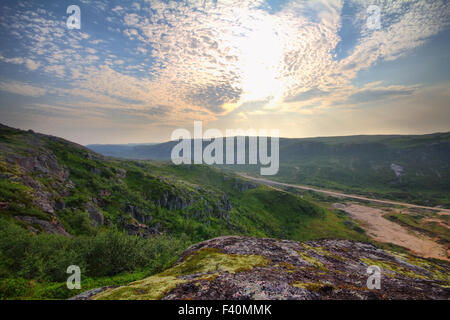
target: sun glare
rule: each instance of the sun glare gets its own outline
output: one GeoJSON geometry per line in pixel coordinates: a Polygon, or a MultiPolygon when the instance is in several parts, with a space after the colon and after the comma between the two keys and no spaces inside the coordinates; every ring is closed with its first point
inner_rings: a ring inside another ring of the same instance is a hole
{"type": "Polygon", "coordinates": [[[239,26],[233,26],[226,40],[234,50],[238,57],[238,64],[240,75],[240,82],[239,84],[243,91],[240,102],[268,100],[271,101],[280,96],[283,89],[283,85],[280,78],[279,67],[283,58],[283,50],[285,46],[283,42],[283,38],[279,34],[275,18],[265,15],[260,17],[250,16],[243,14],[239,26]]]}

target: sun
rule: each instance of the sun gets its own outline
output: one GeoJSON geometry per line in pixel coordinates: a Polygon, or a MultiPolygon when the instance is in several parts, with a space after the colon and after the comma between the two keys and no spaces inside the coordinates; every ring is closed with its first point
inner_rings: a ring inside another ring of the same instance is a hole
{"type": "Polygon", "coordinates": [[[242,103],[249,101],[259,101],[266,100],[271,105],[282,97],[284,86],[281,75],[281,67],[286,46],[286,40],[281,34],[280,26],[275,16],[265,15],[252,16],[243,14],[240,18],[240,23],[234,26],[230,27],[231,31],[224,39],[233,50],[238,58],[237,66],[239,71],[239,85],[242,89],[242,94],[239,102],[242,103]]]}

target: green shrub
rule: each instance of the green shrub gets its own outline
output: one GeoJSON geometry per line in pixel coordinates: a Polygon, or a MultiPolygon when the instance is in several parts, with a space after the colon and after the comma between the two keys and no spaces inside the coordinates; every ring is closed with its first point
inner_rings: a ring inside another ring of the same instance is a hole
{"type": "Polygon", "coordinates": [[[67,287],[66,281],[61,283],[51,283],[46,285],[42,285],[37,288],[36,289],[34,293],[34,297],[41,299],[66,299],[79,293],[80,293],[79,290],[69,290],[67,287]]]}
{"type": "Polygon", "coordinates": [[[78,210],[65,209],[58,212],[57,214],[60,219],[64,225],[66,231],[73,235],[94,235],[96,232],[95,228],[92,225],[88,213],[78,210]]]}
{"type": "Polygon", "coordinates": [[[0,299],[11,298],[17,297],[24,296],[28,293],[29,289],[28,286],[28,282],[26,279],[20,278],[5,278],[7,279],[0,280],[0,299]]]}
{"type": "Polygon", "coordinates": [[[40,297],[47,298],[61,298],[73,294],[65,289],[65,282],[68,276],[66,272],[68,266],[73,265],[80,266],[82,277],[102,277],[130,273],[140,270],[146,270],[146,273],[152,274],[168,267],[188,245],[186,239],[173,238],[165,235],[146,239],[136,236],[129,236],[123,232],[112,229],[101,231],[92,236],[65,237],[58,235],[50,235],[46,234],[32,235],[7,219],[0,218],[0,280],[2,277],[1,298],[21,296],[25,294],[26,283],[24,279],[35,280],[48,285],[44,285],[44,292],[35,293],[40,297]],[[14,276],[18,281],[13,281],[14,276]]]}

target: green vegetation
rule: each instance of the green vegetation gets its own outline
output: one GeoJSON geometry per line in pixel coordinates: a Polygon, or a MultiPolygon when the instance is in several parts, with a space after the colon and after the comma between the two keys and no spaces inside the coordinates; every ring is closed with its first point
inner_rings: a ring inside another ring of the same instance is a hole
{"type": "MultiPolygon", "coordinates": [[[[401,266],[400,265],[393,262],[387,261],[376,260],[367,258],[361,258],[361,261],[365,263],[365,264],[369,266],[374,265],[378,266],[384,269],[389,272],[393,272],[407,277],[421,279],[427,279],[427,277],[423,275],[414,272],[401,266]]],[[[393,277],[390,273],[386,273],[386,275],[393,277]]]]}
{"type": "MultiPolygon", "coordinates": [[[[280,139],[279,149],[280,169],[277,175],[269,178],[282,182],[308,185],[368,196],[402,201],[430,206],[443,205],[450,208],[450,132],[421,135],[375,135],[290,139],[280,139]],[[404,169],[396,174],[391,166],[404,169]]],[[[175,142],[151,145],[117,146],[111,145],[105,146],[97,145],[89,146],[94,150],[103,154],[133,159],[151,159],[166,160],[170,159],[170,152],[175,142]]],[[[259,176],[260,165],[233,165],[231,166],[220,166],[235,171],[259,176]]]]}
{"type": "MultiPolygon", "coordinates": [[[[281,139],[280,144],[280,172],[272,178],[277,181],[296,184],[302,184],[343,191],[348,193],[365,195],[370,197],[397,200],[430,206],[443,205],[450,207],[450,152],[449,147],[450,133],[439,133],[430,135],[416,136],[360,136],[302,139],[281,139]],[[394,164],[402,167],[403,171],[397,176],[390,166],[394,164]]],[[[236,170],[257,174],[257,168],[246,166],[236,170]]]]}
{"type": "Polygon", "coordinates": [[[177,278],[180,276],[193,274],[200,275],[200,278],[204,280],[214,279],[214,276],[223,271],[232,273],[239,272],[248,271],[258,266],[266,266],[270,261],[263,256],[253,255],[225,254],[218,249],[206,248],[198,251],[188,256],[179,264],[157,275],[130,284],[125,286],[108,290],[103,292],[96,296],[96,299],[104,300],[129,299],[140,299],[149,300],[160,299],[164,294],[179,284],[188,281],[177,278]],[[203,274],[212,274],[205,278],[203,274]]]}
{"type": "Polygon", "coordinates": [[[135,236],[129,236],[113,229],[98,232],[95,236],[66,237],[58,235],[49,235],[45,234],[31,235],[15,224],[4,219],[0,219],[0,298],[67,298],[81,292],[77,290],[68,290],[66,286],[67,272],[67,267],[71,265],[78,265],[82,271],[82,290],[86,290],[100,286],[124,284],[163,270],[172,264],[180,253],[186,248],[187,243],[179,239],[167,236],[162,236],[146,239],[135,236]]]}
{"type": "Polygon", "coordinates": [[[308,290],[314,292],[319,290],[327,286],[328,287],[329,285],[324,284],[320,283],[306,282],[295,282],[291,284],[292,286],[308,290]]]}
{"type": "Polygon", "coordinates": [[[317,259],[311,256],[310,256],[306,253],[301,251],[297,251],[298,254],[302,260],[306,261],[314,266],[318,269],[324,271],[328,271],[321,262],[317,259]]]}
{"type": "Polygon", "coordinates": [[[267,259],[261,256],[255,255],[223,254],[219,249],[210,248],[206,248],[197,251],[184,259],[182,263],[160,274],[167,277],[168,275],[179,276],[189,274],[208,273],[221,271],[225,271],[231,273],[246,271],[250,270],[256,266],[263,266],[269,263],[267,259]]]}
{"type": "Polygon", "coordinates": [[[392,221],[426,234],[432,237],[441,239],[441,242],[448,243],[450,242],[450,230],[446,226],[441,224],[440,220],[442,219],[444,222],[445,216],[439,217],[439,220],[433,221],[426,220],[429,218],[429,215],[421,214],[410,214],[394,213],[390,213],[384,216],[384,217],[392,221]]]}
{"type": "Polygon", "coordinates": [[[316,199],[251,183],[214,167],[199,165],[176,166],[170,163],[106,158],[98,155],[83,147],[58,138],[0,126],[0,298],[66,298],[79,292],[66,290],[67,267],[73,264],[82,267],[82,290],[109,285],[119,285],[150,276],[167,268],[188,245],[215,237],[226,235],[243,235],[298,240],[309,240],[329,237],[359,240],[367,240],[366,235],[349,223],[349,219],[336,211],[322,206],[316,199]],[[61,230],[65,231],[72,236],[57,235],[61,230]],[[97,222],[92,216],[102,217],[97,222]],[[141,235],[146,237],[132,236],[127,234],[141,235]]]}
{"type": "Polygon", "coordinates": [[[394,252],[389,253],[407,262],[408,263],[422,268],[431,274],[431,278],[439,281],[443,281],[445,284],[442,286],[449,287],[450,283],[450,276],[447,271],[444,267],[438,264],[434,263],[435,262],[443,263],[441,261],[434,259],[430,259],[426,260],[422,258],[414,256],[409,255],[404,253],[394,252]]]}

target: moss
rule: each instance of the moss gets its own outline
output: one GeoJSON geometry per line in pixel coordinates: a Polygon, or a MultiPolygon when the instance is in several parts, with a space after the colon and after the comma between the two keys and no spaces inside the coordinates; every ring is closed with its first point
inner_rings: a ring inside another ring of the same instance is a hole
{"type": "Polygon", "coordinates": [[[369,291],[371,290],[366,287],[358,287],[353,285],[345,284],[341,284],[343,285],[338,285],[337,288],[342,290],[357,291],[369,291]]]}
{"type": "Polygon", "coordinates": [[[185,258],[182,262],[167,270],[157,275],[130,284],[126,286],[108,290],[97,295],[94,299],[129,299],[134,300],[138,299],[151,300],[163,298],[164,294],[175,288],[179,284],[187,282],[192,280],[179,279],[179,276],[196,274],[213,273],[211,274],[202,275],[195,280],[207,280],[212,281],[222,272],[236,273],[250,270],[257,266],[264,266],[271,262],[263,256],[253,255],[223,254],[220,250],[213,248],[204,248],[193,253],[185,258]]]}
{"type": "Polygon", "coordinates": [[[311,250],[322,256],[323,256],[337,260],[341,261],[345,261],[346,260],[344,257],[336,255],[332,253],[321,247],[314,247],[309,245],[305,243],[302,243],[302,245],[305,249],[310,250],[311,250]]]}
{"type": "Polygon", "coordinates": [[[0,172],[7,172],[7,167],[5,162],[4,161],[2,156],[0,156],[0,172]]]}
{"type": "Polygon", "coordinates": [[[407,277],[419,279],[429,279],[426,276],[419,274],[400,266],[393,262],[386,261],[376,260],[365,258],[364,258],[359,259],[365,263],[365,264],[370,265],[375,265],[387,270],[389,270],[407,277]]]}
{"type": "MultiPolygon", "coordinates": [[[[423,259],[418,257],[411,256],[406,254],[393,252],[388,252],[392,255],[408,263],[422,268],[431,273],[431,278],[435,280],[443,281],[450,285],[450,275],[445,268],[439,265],[428,260],[423,259]]],[[[445,263],[447,262],[442,262],[445,263]]]]}
{"type": "Polygon", "coordinates": [[[209,274],[203,275],[197,278],[196,279],[196,280],[200,280],[213,281],[221,274],[219,273],[212,273],[214,274],[209,274]]]}
{"type": "Polygon", "coordinates": [[[95,296],[94,300],[154,300],[161,299],[165,293],[176,287],[179,284],[187,282],[187,280],[178,279],[173,276],[155,276],[134,282],[126,286],[124,286],[105,291],[95,296]]]}
{"type": "Polygon", "coordinates": [[[263,256],[255,255],[224,254],[220,250],[213,248],[205,248],[195,252],[184,259],[181,263],[162,273],[162,275],[170,275],[177,276],[191,274],[224,271],[232,273],[250,270],[257,266],[266,266],[270,261],[263,256]]]}
{"type": "Polygon", "coordinates": [[[295,266],[289,263],[285,262],[281,262],[280,261],[279,266],[283,267],[289,271],[287,272],[293,272],[291,271],[295,270],[295,266]]]}
{"type": "Polygon", "coordinates": [[[321,270],[328,271],[327,267],[326,269],[324,265],[324,264],[315,258],[307,255],[307,254],[301,251],[297,251],[297,252],[302,259],[312,264],[317,268],[321,270]]]}
{"type": "Polygon", "coordinates": [[[325,287],[327,287],[330,285],[320,283],[308,282],[295,282],[291,284],[294,287],[305,289],[312,292],[317,291],[325,287]]]}

